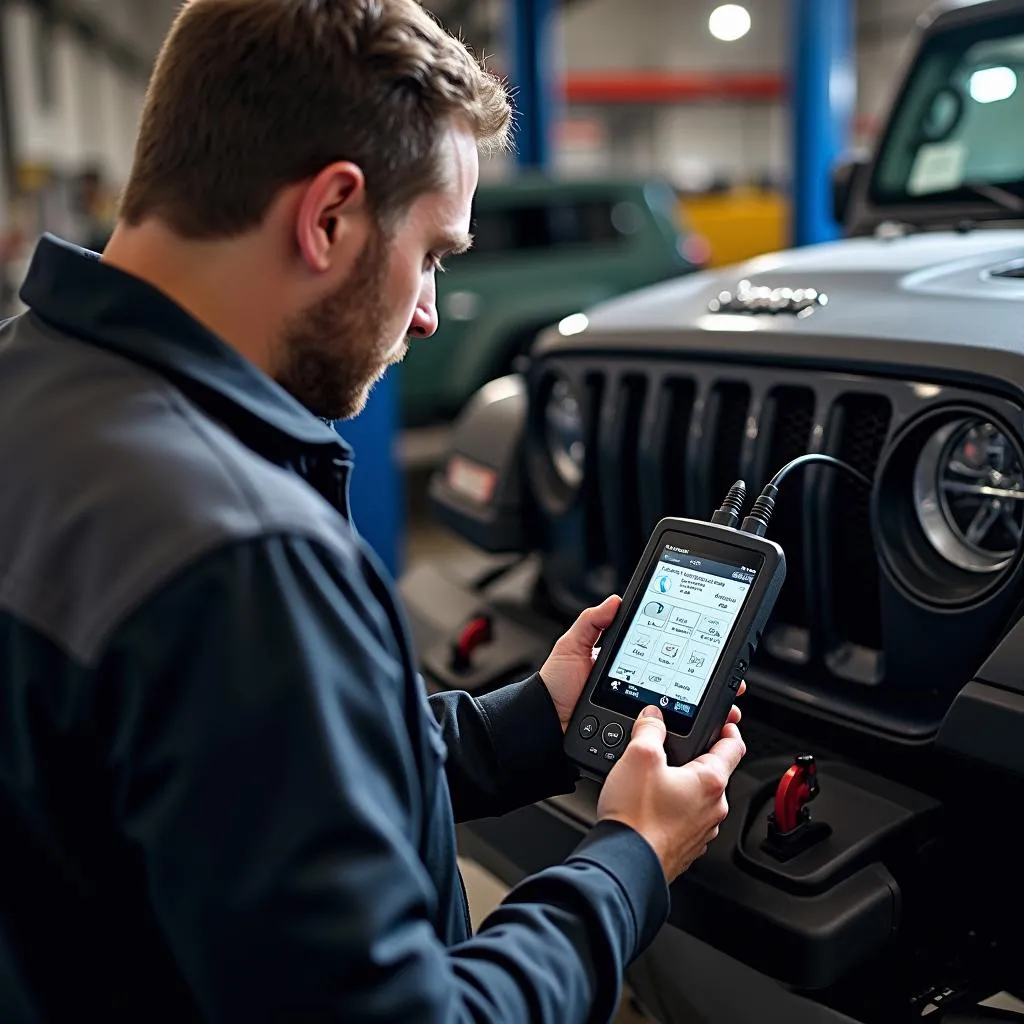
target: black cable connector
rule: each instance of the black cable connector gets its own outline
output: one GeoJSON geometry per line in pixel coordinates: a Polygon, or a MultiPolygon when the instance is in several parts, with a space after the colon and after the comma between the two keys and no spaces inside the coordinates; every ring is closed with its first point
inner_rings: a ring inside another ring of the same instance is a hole
{"type": "Polygon", "coordinates": [[[750,512],[744,519],[740,530],[762,538],[767,531],[775,506],[775,498],[778,492],[778,487],[769,483],[755,501],[750,512]]]}
{"type": "Polygon", "coordinates": [[[750,512],[743,520],[740,530],[762,538],[767,531],[775,508],[775,500],[781,483],[790,472],[797,468],[814,463],[823,464],[842,469],[870,490],[872,484],[869,478],[851,465],[834,457],[817,453],[810,453],[794,459],[777,472],[755,501],[750,512]]]}
{"type": "Polygon", "coordinates": [[[738,522],[746,500],[746,485],[742,479],[736,481],[730,489],[718,510],[713,515],[710,521],[714,524],[735,528],[738,522]]]}

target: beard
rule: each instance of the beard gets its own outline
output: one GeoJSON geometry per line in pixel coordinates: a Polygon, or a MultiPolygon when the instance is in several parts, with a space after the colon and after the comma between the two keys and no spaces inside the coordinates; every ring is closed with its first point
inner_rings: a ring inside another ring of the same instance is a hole
{"type": "Polygon", "coordinates": [[[401,361],[407,349],[404,341],[395,351],[392,340],[384,337],[385,312],[383,294],[387,271],[387,250],[383,234],[378,231],[369,238],[351,276],[331,294],[325,296],[300,313],[286,327],[281,341],[282,363],[275,376],[276,381],[312,413],[326,421],[352,418],[364,409],[372,388],[384,375],[390,366],[401,361]]]}

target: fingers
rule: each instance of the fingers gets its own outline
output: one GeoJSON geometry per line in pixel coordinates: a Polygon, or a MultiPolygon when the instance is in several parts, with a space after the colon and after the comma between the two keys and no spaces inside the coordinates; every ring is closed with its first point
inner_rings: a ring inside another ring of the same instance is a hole
{"type": "Polygon", "coordinates": [[[723,728],[720,738],[708,753],[696,759],[698,761],[710,760],[719,762],[726,769],[727,777],[731,776],[739,765],[746,752],[746,748],[736,724],[730,723],[723,728]]]}
{"type": "Polygon", "coordinates": [[[580,616],[573,628],[580,631],[582,642],[589,648],[593,648],[599,639],[604,630],[610,626],[621,605],[621,598],[617,595],[611,595],[598,606],[586,609],[580,616]]]}
{"type": "Polygon", "coordinates": [[[652,705],[643,709],[633,726],[629,748],[643,751],[662,762],[667,763],[664,745],[667,730],[660,710],[652,705]]]}
{"type": "Polygon", "coordinates": [[[569,646],[572,650],[590,654],[603,633],[612,623],[621,603],[621,598],[613,594],[598,606],[584,610],[559,643],[569,646]]]}
{"type": "Polygon", "coordinates": [[[632,735],[634,739],[644,730],[654,730],[654,734],[658,734],[663,742],[667,730],[662,713],[658,707],[651,705],[645,707],[640,713],[632,728],[632,735]]]}
{"type": "MultiPolygon", "coordinates": [[[[727,724],[731,724],[738,725],[742,718],[742,711],[734,704],[727,719],[727,724]]],[[[748,688],[745,680],[741,682],[737,692],[737,698],[742,697],[748,688]]]]}

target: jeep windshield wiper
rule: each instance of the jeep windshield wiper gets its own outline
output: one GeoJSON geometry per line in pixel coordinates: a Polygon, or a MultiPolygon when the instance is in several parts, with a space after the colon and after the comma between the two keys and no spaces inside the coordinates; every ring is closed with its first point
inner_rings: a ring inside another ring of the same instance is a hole
{"type": "Polygon", "coordinates": [[[1024,198],[1003,187],[983,182],[976,182],[966,181],[961,184],[961,188],[987,199],[1005,211],[1016,214],[1024,214],[1024,198]]]}

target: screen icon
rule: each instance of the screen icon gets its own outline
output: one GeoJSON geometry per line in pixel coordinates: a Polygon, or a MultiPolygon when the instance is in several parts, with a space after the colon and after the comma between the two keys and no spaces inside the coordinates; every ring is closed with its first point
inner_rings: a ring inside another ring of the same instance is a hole
{"type": "Polygon", "coordinates": [[[667,707],[670,701],[668,696],[664,696],[659,700],[662,707],[667,707]]]}
{"type": "Polygon", "coordinates": [[[620,663],[610,670],[609,676],[614,677],[621,681],[629,683],[637,673],[637,668],[627,663],[620,663]]]}
{"type": "Polygon", "coordinates": [[[664,654],[669,657],[674,657],[679,653],[680,648],[678,644],[670,643],[665,643],[662,648],[664,654]]]}
{"type": "Polygon", "coordinates": [[[644,608],[644,615],[652,619],[659,620],[663,620],[667,617],[666,606],[662,603],[658,601],[649,601],[644,608]]]}
{"type": "Polygon", "coordinates": [[[702,668],[705,663],[705,656],[696,652],[691,654],[689,661],[689,665],[694,668],[702,668]]]}
{"type": "Polygon", "coordinates": [[[670,577],[666,575],[663,575],[657,578],[657,586],[660,593],[669,593],[671,590],[671,582],[670,577]]]}

